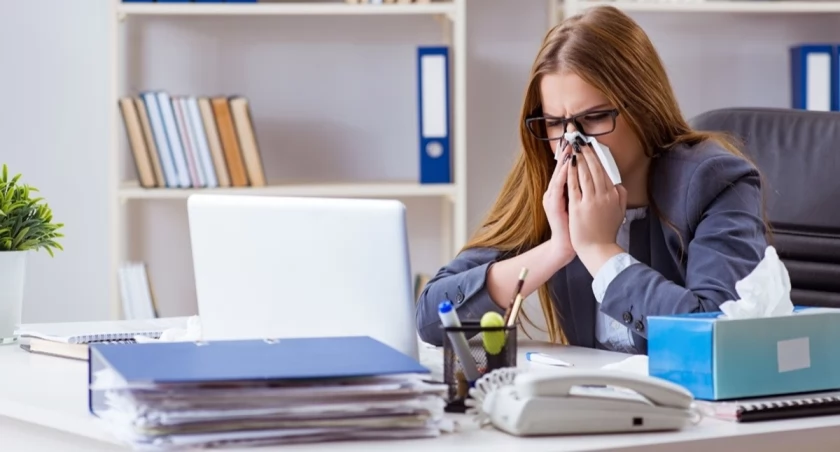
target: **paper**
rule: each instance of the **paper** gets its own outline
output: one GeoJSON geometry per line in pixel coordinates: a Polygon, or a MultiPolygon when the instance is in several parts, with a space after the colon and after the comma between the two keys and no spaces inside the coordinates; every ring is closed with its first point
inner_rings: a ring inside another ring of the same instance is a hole
{"type": "Polygon", "coordinates": [[[602,366],[602,369],[607,370],[611,370],[630,373],[639,375],[648,376],[649,374],[649,360],[647,355],[633,355],[623,360],[615,363],[612,363],[602,366]]]}
{"type": "Polygon", "coordinates": [[[790,298],[791,286],[789,274],[773,246],[768,246],[765,251],[765,256],[752,272],[744,278],[736,283],[735,288],[740,299],[727,301],[719,307],[724,314],[718,317],[721,319],[740,319],[770,317],[789,315],[793,313],[794,306],[790,298]]]}
{"type": "Polygon", "coordinates": [[[162,331],[161,335],[157,338],[145,336],[135,336],[134,339],[137,343],[154,342],[174,342],[197,341],[201,339],[201,324],[198,316],[192,316],[187,319],[186,328],[176,327],[168,328],[162,331]]]}
{"type": "MultiPolygon", "coordinates": [[[[570,143],[579,138],[590,144],[592,149],[594,150],[606,172],[614,185],[621,184],[621,176],[609,147],[597,141],[596,138],[587,136],[576,131],[574,132],[568,132],[564,134],[565,141],[570,143]]],[[[555,152],[555,159],[557,159],[559,154],[555,152]]]]}

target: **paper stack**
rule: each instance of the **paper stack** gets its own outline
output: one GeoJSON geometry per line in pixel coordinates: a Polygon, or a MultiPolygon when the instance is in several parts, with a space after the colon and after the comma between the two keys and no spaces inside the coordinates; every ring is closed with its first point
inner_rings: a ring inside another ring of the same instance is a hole
{"type": "Polygon", "coordinates": [[[188,343],[161,343],[95,346],[92,351],[91,411],[102,419],[117,438],[139,450],[172,450],[205,447],[257,446],[343,440],[420,438],[437,436],[453,428],[444,417],[446,387],[442,384],[427,382],[409,358],[369,338],[342,338],[354,344],[352,349],[334,339],[304,339],[282,340],[273,345],[262,341],[221,341],[202,344],[188,343]],[[301,353],[292,364],[276,359],[318,345],[323,353],[301,353]],[[331,358],[342,352],[353,354],[327,365],[323,358],[331,358]],[[224,355],[234,359],[220,367],[213,363],[224,355]],[[156,370],[147,371],[133,363],[145,361],[156,370]],[[156,354],[157,362],[147,361],[156,354]]]}

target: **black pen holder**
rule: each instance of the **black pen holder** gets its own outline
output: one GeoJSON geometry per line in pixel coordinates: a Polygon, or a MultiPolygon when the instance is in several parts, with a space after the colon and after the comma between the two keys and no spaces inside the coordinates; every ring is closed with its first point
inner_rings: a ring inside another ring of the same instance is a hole
{"type": "Polygon", "coordinates": [[[464,364],[459,356],[459,349],[468,353],[467,362],[470,356],[475,364],[475,371],[472,376],[480,376],[496,369],[517,366],[517,326],[481,327],[479,322],[463,322],[461,327],[444,327],[443,356],[444,361],[443,372],[443,379],[448,388],[447,412],[463,413],[466,409],[464,402],[469,396],[468,390],[476,382],[468,380],[470,373],[465,371],[464,364]],[[457,335],[462,335],[466,344],[463,348],[455,345],[457,335]]]}

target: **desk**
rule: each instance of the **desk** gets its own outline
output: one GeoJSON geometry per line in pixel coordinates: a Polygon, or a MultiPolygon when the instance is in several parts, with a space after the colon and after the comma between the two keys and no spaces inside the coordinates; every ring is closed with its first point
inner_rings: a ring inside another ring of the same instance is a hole
{"type": "MultiPolygon", "coordinates": [[[[568,437],[516,438],[489,428],[481,430],[472,425],[466,416],[456,415],[461,425],[461,432],[432,439],[389,441],[324,443],[290,447],[270,447],[255,449],[240,449],[239,452],[275,451],[334,452],[363,450],[367,452],[425,452],[430,450],[467,452],[610,451],[661,451],[700,452],[739,450],[778,451],[840,451],[840,416],[835,416],[751,424],[739,424],[709,419],[680,432],[601,435],[568,437]]],[[[124,451],[129,449],[113,441],[104,428],[87,410],[87,368],[84,362],[26,353],[17,346],[0,346],[0,443],[4,452],[38,452],[42,451],[89,452],[124,451]]],[[[568,347],[559,347],[524,341],[519,344],[520,352],[541,351],[554,354],[581,367],[597,367],[623,359],[624,355],[602,351],[568,347]]],[[[437,351],[424,350],[422,361],[433,360],[429,367],[439,367],[440,356],[437,351]]]]}

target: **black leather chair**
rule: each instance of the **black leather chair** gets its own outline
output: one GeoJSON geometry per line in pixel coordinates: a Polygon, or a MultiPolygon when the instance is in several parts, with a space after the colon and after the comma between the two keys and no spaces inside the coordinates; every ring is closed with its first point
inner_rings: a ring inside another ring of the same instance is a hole
{"type": "Polygon", "coordinates": [[[725,132],[741,140],[747,154],[763,173],[768,218],[772,229],[771,240],[789,271],[792,288],[791,298],[795,305],[840,307],[840,201],[840,113],[766,108],[729,108],[706,112],[692,119],[691,125],[700,130],[725,132]]]}

